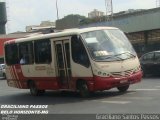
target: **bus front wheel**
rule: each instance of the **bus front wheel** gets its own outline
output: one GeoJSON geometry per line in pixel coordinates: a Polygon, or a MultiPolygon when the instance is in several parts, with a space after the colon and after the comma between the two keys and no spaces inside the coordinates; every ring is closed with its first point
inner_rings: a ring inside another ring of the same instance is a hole
{"type": "Polygon", "coordinates": [[[31,95],[36,96],[43,95],[41,94],[45,93],[45,90],[39,90],[36,86],[36,84],[32,81],[30,81],[29,84],[30,91],[31,95]]]}
{"type": "Polygon", "coordinates": [[[121,92],[126,92],[128,90],[129,86],[130,85],[124,85],[126,86],[121,86],[116,88],[121,92]]]}

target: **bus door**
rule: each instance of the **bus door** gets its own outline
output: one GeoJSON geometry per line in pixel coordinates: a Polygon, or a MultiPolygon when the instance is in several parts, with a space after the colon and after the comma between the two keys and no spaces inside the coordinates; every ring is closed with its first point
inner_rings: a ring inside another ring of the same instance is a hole
{"type": "Polygon", "coordinates": [[[64,40],[62,41],[58,41],[54,42],[56,55],[56,61],[57,71],[57,75],[60,85],[62,89],[68,89],[69,87],[69,85],[71,77],[71,70],[70,55],[70,47],[69,40],[64,40]]]}

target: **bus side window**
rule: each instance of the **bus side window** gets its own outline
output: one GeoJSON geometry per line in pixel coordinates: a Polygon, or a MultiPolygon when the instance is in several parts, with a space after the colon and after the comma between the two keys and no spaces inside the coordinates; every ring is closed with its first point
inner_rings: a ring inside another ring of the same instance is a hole
{"type": "Polygon", "coordinates": [[[19,58],[20,64],[33,64],[34,63],[33,50],[33,43],[31,42],[27,42],[23,43],[20,43],[19,46],[19,58]]]}
{"type": "Polygon", "coordinates": [[[36,41],[35,40],[35,44],[33,45],[35,45],[34,50],[35,48],[35,62],[41,64],[47,63],[51,63],[52,59],[51,58],[51,44],[49,39],[42,39],[44,40],[36,41]]]}
{"type": "Polygon", "coordinates": [[[5,48],[5,54],[6,62],[8,65],[12,65],[17,64],[19,63],[18,58],[18,49],[17,44],[8,44],[10,45],[6,45],[5,48]]]}
{"type": "Polygon", "coordinates": [[[78,36],[74,35],[76,36],[72,36],[71,41],[72,54],[72,58],[74,62],[82,65],[86,67],[89,67],[90,66],[90,62],[86,51],[84,46],[81,40],[78,36]]]}

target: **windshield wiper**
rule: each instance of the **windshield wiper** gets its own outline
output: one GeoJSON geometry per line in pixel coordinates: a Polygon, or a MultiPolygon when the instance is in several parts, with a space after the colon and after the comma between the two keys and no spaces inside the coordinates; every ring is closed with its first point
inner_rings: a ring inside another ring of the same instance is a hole
{"type": "MultiPolygon", "coordinates": [[[[118,54],[114,56],[119,56],[124,55],[122,54],[128,55],[129,58],[135,58],[137,56],[129,52],[125,52],[120,54],[118,54]]],[[[127,58],[126,57],[126,59],[127,59],[127,58]]]]}
{"type": "Polygon", "coordinates": [[[133,55],[135,54],[128,52],[123,53],[126,54],[126,53],[135,58],[136,56],[137,55],[133,55]]]}
{"type": "Polygon", "coordinates": [[[116,55],[111,55],[109,56],[104,58],[107,59],[118,58],[117,60],[124,60],[116,55]]]}
{"type": "Polygon", "coordinates": [[[127,54],[131,56],[131,57],[135,57],[137,56],[129,52],[125,52],[120,54],[115,55],[111,55],[107,57],[105,57],[105,59],[116,58],[118,58],[120,60],[125,60],[122,58],[118,56],[120,56],[124,54],[127,54]]]}

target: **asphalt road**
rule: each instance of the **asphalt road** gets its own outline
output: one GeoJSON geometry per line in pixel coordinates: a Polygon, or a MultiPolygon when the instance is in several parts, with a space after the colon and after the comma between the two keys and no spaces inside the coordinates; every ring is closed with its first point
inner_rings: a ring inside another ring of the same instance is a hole
{"type": "MultiPolygon", "coordinates": [[[[110,114],[115,113],[113,114],[122,113],[134,114],[143,113],[160,113],[160,78],[146,78],[141,81],[143,82],[130,86],[129,90],[125,93],[119,93],[117,89],[112,89],[107,91],[99,92],[98,92],[94,94],[89,98],[81,98],[78,93],[68,92],[63,92],[47,91],[43,96],[39,96],[35,97],[30,95],[29,90],[24,90],[13,88],[7,86],[6,80],[0,80],[0,105],[48,105],[47,109],[49,113],[54,114],[94,114],[105,113],[110,114]]],[[[1,110],[3,110],[2,107],[1,110]]]]}

